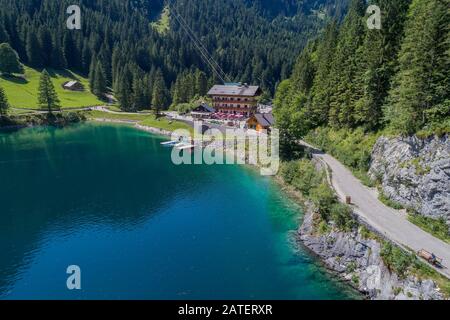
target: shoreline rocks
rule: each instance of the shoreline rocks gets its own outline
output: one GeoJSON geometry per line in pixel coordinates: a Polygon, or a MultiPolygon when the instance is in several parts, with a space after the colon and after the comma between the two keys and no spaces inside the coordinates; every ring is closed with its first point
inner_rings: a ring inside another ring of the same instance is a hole
{"type": "Polygon", "coordinates": [[[382,244],[378,239],[365,237],[360,229],[349,232],[336,231],[333,227],[331,232],[319,234],[314,226],[314,212],[310,203],[306,203],[305,215],[301,226],[298,231],[297,239],[313,253],[318,256],[325,266],[343,280],[372,300],[441,300],[445,298],[432,280],[422,280],[410,275],[402,279],[385,265],[380,255],[382,244]]]}

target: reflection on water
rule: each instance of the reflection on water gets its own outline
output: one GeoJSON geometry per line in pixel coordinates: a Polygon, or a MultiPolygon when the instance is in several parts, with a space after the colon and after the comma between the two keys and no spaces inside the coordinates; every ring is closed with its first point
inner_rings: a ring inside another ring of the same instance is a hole
{"type": "Polygon", "coordinates": [[[257,172],[236,166],[173,166],[170,161],[170,149],[159,146],[162,139],[126,126],[85,124],[63,129],[36,128],[0,135],[0,297],[8,299],[20,298],[93,299],[185,299],[216,298],[327,299],[355,297],[346,287],[330,279],[304,250],[295,250],[291,243],[298,221],[298,208],[283,197],[269,179],[258,176],[257,172]],[[73,264],[80,265],[82,272],[82,291],[69,291],[66,287],[66,267],[73,264]]]}

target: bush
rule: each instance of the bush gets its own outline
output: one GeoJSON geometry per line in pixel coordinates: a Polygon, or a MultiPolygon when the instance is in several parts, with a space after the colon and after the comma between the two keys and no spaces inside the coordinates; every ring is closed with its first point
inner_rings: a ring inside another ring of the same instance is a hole
{"type": "Polygon", "coordinates": [[[336,203],[332,205],[331,210],[331,220],[333,220],[338,228],[343,231],[350,232],[356,224],[356,222],[353,218],[352,213],[352,211],[350,207],[344,204],[338,203],[336,203]]]}
{"type": "Polygon", "coordinates": [[[367,134],[360,128],[353,131],[348,129],[333,130],[333,129],[326,127],[322,127],[309,132],[305,138],[305,140],[331,154],[348,167],[361,179],[364,184],[372,186],[370,180],[366,175],[370,165],[371,153],[379,134],[367,134]]]}
{"type": "Polygon", "coordinates": [[[288,162],[282,163],[280,170],[280,174],[285,183],[289,184],[293,184],[292,183],[297,174],[297,163],[294,161],[290,161],[292,162],[288,162]]]}
{"type": "Polygon", "coordinates": [[[331,210],[333,206],[337,200],[335,195],[332,189],[324,182],[322,183],[310,191],[310,197],[312,201],[318,210],[323,220],[328,221],[330,220],[330,216],[331,210]]]}
{"type": "Polygon", "coordinates": [[[179,112],[181,114],[185,114],[191,112],[197,105],[193,103],[183,103],[173,106],[170,108],[171,110],[179,112]]]}
{"type": "Polygon", "coordinates": [[[306,196],[309,196],[311,189],[319,185],[322,181],[324,176],[323,172],[317,172],[316,168],[309,160],[303,159],[304,160],[294,161],[288,162],[283,164],[281,168],[281,175],[284,181],[289,184],[306,196]]]}
{"type": "Polygon", "coordinates": [[[396,273],[400,278],[405,278],[408,272],[415,262],[415,257],[412,255],[391,244],[390,242],[384,242],[381,250],[380,255],[383,261],[388,268],[392,271],[396,273]]]}

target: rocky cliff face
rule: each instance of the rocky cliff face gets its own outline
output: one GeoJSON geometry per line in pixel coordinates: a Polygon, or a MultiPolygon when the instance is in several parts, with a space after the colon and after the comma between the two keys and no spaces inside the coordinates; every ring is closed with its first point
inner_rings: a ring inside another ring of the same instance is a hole
{"type": "Polygon", "coordinates": [[[313,214],[310,209],[305,215],[304,221],[299,231],[299,240],[314,253],[318,255],[328,268],[333,271],[361,292],[365,293],[370,299],[379,300],[416,300],[420,299],[431,300],[444,299],[444,297],[439,291],[435,283],[431,280],[421,280],[413,276],[409,276],[404,279],[400,279],[397,274],[390,271],[385,265],[380,255],[381,247],[380,242],[374,239],[368,239],[364,238],[360,231],[346,232],[340,232],[334,231],[320,235],[315,232],[313,224],[313,214]]]}
{"type": "Polygon", "coordinates": [[[420,139],[416,137],[380,138],[375,145],[372,154],[372,160],[369,174],[373,179],[377,179],[381,182],[383,191],[387,197],[401,204],[407,208],[411,208],[423,215],[434,218],[444,217],[450,225],[450,139],[448,134],[440,138],[436,137],[425,139],[420,139]]]}

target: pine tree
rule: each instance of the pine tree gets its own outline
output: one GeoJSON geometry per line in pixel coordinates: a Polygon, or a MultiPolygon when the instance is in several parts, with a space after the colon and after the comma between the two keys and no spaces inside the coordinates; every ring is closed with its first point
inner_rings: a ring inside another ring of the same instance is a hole
{"type": "Polygon", "coordinates": [[[38,94],[38,104],[41,109],[45,110],[51,114],[53,110],[54,111],[60,109],[60,101],[58,97],[50,77],[49,73],[44,69],[42,72],[39,83],[38,94]]]}
{"type": "Polygon", "coordinates": [[[10,45],[6,43],[2,43],[1,45],[0,43],[0,72],[8,74],[15,73],[24,73],[23,66],[20,64],[17,52],[12,49],[10,45]]]}
{"type": "Polygon", "coordinates": [[[64,69],[67,67],[67,63],[64,56],[61,46],[58,44],[54,44],[53,47],[51,62],[51,66],[56,69],[64,69]]]}
{"type": "Polygon", "coordinates": [[[449,57],[450,51],[450,43],[448,23],[449,19],[449,10],[446,1],[436,0],[414,0],[410,8],[409,17],[405,32],[405,36],[399,56],[399,70],[395,78],[390,95],[388,104],[384,111],[387,120],[393,128],[403,133],[413,133],[426,125],[430,118],[436,119],[450,117],[450,103],[449,99],[450,77],[450,61],[449,57]]]}
{"type": "Polygon", "coordinates": [[[9,36],[4,26],[4,23],[2,18],[0,16],[0,43],[4,43],[9,42],[9,36]]]}
{"type": "Polygon", "coordinates": [[[381,124],[382,116],[382,107],[385,103],[390,89],[390,85],[395,69],[396,60],[403,34],[405,19],[411,0],[399,0],[395,1],[387,0],[377,0],[373,3],[380,6],[382,15],[382,28],[379,30],[367,30],[362,50],[365,69],[360,81],[363,85],[363,95],[359,101],[355,104],[355,119],[359,125],[371,130],[378,128],[381,124]]]}
{"type": "Polygon", "coordinates": [[[96,63],[96,59],[94,56],[91,61],[89,69],[89,74],[88,76],[89,80],[89,84],[90,90],[93,94],[94,90],[95,84],[94,85],[95,79],[95,74],[97,65],[96,63]]]}
{"type": "Polygon", "coordinates": [[[132,102],[134,110],[140,110],[145,109],[145,108],[150,106],[150,102],[148,100],[148,96],[146,92],[147,88],[145,86],[145,78],[142,73],[136,70],[133,75],[132,90],[133,91],[132,102]]]}
{"type": "Polygon", "coordinates": [[[42,53],[43,65],[46,67],[50,67],[52,64],[52,60],[53,44],[52,37],[49,31],[46,27],[44,27],[39,29],[39,44],[42,53]]]}
{"type": "Polygon", "coordinates": [[[354,127],[356,123],[354,111],[356,101],[359,100],[362,94],[362,86],[360,82],[360,76],[363,71],[361,46],[364,36],[366,27],[364,23],[365,7],[364,0],[352,0],[349,11],[340,30],[338,38],[338,42],[331,71],[330,91],[331,89],[329,121],[331,125],[335,127],[354,127]]]}
{"type": "Polygon", "coordinates": [[[196,77],[196,93],[200,96],[204,96],[207,94],[208,88],[208,81],[205,73],[199,70],[197,70],[196,77]]]}
{"type": "Polygon", "coordinates": [[[133,110],[132,91],[132,76],[129,65],[125,65],[125,67],[118,69],[118,74],[116,79],[114,82],[114,90],[115,96],[118,100],[120,104],[120,108],[125,111],[129,111],[133,110]]]}
{"type": "Polygon", "coordinates": [[[330,86],[331,78],[330,76],[336,45],[338,33],[336,22],[334,21],[327,26],[324,34],[320,39],[316,53],[317,58],[316,67],[317,69],[313,84],[311,95],[311,122],[317,126],[320,125],[324,125],[328,123],[328,116],[330,108],[330,95],[331,97],[330,86]]]}
{"type": "Polygon", "coordinates": [[[96,66],[93,84],[93,90],[92,92],[98,97],[102,98],[106,92],[107,90],[106,79],[105,74],[101,65],[99,62],[96,66]]]}
{"type": "Polygon", "coordinates": [[[158,70],[155,75],[152,97],[152,106],[155,111],[156,115],[158,115],[160,110],[161,110],[166,107],[167,103],[167,90],[163,76],[161,70],[158,70]]]}
{"type": "Polygon", "coordinates": [[[89,72],[92,58],[92,54],[91,50],[87,41],[85,41],[83,46],[82,55],[82,61],[83,71],[85,72],[89,72]]]}
{"type": "Polygon", "coordinates": [[[27,37],[26,45],[26,49],[28,60],[28,64],[32,67],[38,68],[42,67],[44,63],[42,51],[37,37],[35,33],[31,31],[29,31],[27,37]]]}
{"type": "Polygon", "coordinates": [[[172,88],[172,104],[176,106],[177,105],[183,102],[184,102],[182,96],[181,80],[181,76],[178,76],[172,88]]]}
{"type": "Polygon", "coordinates": [[[9,107],[9,104],[5,93],[3,88],[1,86],[0,89],[0,117],[3,116],[7,115],[9,107]]]}
{"type": "Polygon", "coordinates": [[[69,69],[77,69],[80,65],[79,61],[80,59],[80,55],[70,32],[69,32],[65,34],[63,41],[63,52],[69,69]]]}

